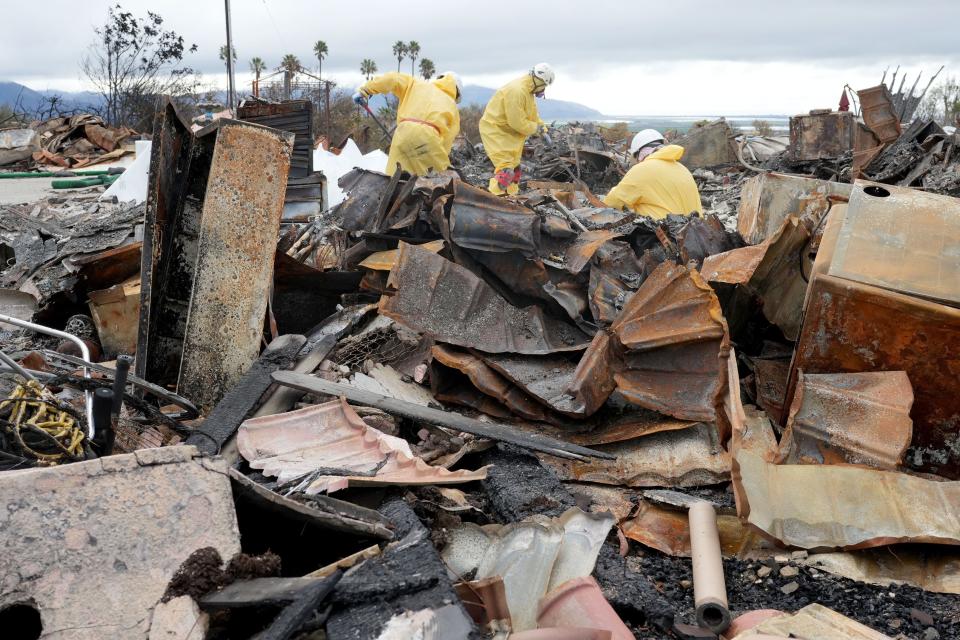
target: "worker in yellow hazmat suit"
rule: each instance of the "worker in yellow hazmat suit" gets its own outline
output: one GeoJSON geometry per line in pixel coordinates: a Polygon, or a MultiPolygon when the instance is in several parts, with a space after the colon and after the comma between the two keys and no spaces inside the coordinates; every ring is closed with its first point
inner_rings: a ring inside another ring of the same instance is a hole
{"type": "Polygon", "coordinates": [[[354,102],[365,107],[369,97],[376,94],[391,93],[398,98],[397,122],[390,148],[386,170],[388,174],[393,174],[398,163],[404,171],[418,175],[426,175],[429,170],[442,171],[450,167],[449,154],[460,127],[460,118],[457,106],[463,89],[458,76],[452,72],[445,72],[432,81],[426,81],[400,72],[390,72],[367,81],[353,96],[354,102]]]}
{"type": "Polygon", "coordinates": [[[657,219],[665,218],[669,213],[687,215],[695,212],[702,213],[702,206],[696,182],[687,168],[679,162],[684,152],[683,146],[668,145],[660,133],[652,129],[646,129],[636,134],[631,143],[630,152],[638,160],[616,187],[611,190],[604,199],[606,205],[619,210],[626,208],[638,214],[657,219]]]}
{"type": "Polygon", "coordinates": [[[541,97],[546,87],[553,83],[555,75],[549,64],[541,63],[534,66],[529,73],[512,81],[498,90],[488,103],[479,124],[479,130],[484,148],[494,167],[495,174],[489,183],[489,190],[497,195],[518,193],[521,176],[520,163],[524,144],[527,137],[540,132],[546,135],[547,127],[539,117],[535,97],[541,97]]]}

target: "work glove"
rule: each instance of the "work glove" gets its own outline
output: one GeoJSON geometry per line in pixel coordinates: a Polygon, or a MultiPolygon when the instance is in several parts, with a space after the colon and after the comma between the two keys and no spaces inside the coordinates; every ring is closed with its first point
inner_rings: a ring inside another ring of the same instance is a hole
{"type": "Polygon", "coordinates": [[[359,91],[353,94],[352,99],[354,103],[360,106],[367,106],[367,98],[359,91]]]}

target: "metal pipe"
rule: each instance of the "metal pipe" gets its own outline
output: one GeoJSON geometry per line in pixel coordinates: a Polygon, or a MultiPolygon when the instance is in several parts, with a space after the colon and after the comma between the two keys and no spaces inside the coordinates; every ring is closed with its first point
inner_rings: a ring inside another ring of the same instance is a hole
{"type": "MultiPolygon", "coordinates": [[[[2,314],[0,314],[0,322],[7,323],[30,329],[37,332],[69,340],[78,346],[85,362],[90,364],[90,354],[87,345],[75,335],[2,314]]],[[[85,392],[86,414],[88,425],[88,439],[92,441],[95,434],[95,429],[93,415],[93,394],[87,389],[85,392]]],[[[84,378],[91,378],[90,369],[84,365],[84,378]]]]}
{"type": "Polygon", "coordinates": [[[229,93],[229,109],[231,116],[235,116],[236,100],[234,77],[234,70],[232,36],[230,8],[230,0],[225,0],[226,35],[227,43],[227,49],[226,54],[228,75],[229,93]]]}
{"type": "Polygon", "coordinates": [[[128,373],[133,360],[132,356],[126,355],[119,355],[116,360],[115,375],[113,387],[113,402],[111,414],[115,415],[119,415],[122,407],[128,373]]]}
{"type": "Polygon", "coordinates": [[[709,502],[703,501],[690,506],[688,512],[696,617],[699,626],[717,634],[724,632],[731,623],[724,577],[721,551],[714,507],[709,502]]]}
{"type": "Polygon", "coordinates": [[[94,414],[96,423],[97,439],[94,444],[100,449],[99,453],[101,456],[105,455],[109,455],[112,451],[115,440],[115,432],[113,428],[111,411],[114,399],[114,395],[112,389],[98,388],[94,394],[94,414]]]}
{"type": "Polygon", "coordinates": [[[19,375],[25,379],[35,381],[36,377],[31,374],[18,363],[5,353],[0,350],[0,359],[5,363],[19,375]]]}

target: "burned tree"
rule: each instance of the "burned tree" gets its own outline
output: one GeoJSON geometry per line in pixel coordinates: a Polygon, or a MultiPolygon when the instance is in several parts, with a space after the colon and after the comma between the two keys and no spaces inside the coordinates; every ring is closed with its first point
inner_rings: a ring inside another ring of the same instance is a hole
{"type": "Polygon", "coordinates": [[[146,18],[137,18],[118,4],[108,9],[107,23],[95,29],[96,37],[88,55],[81,61],[81,69],[103,98],[103,114],[108,123],[115,126],[124,125],[144,128],[152,117],[155,96],[161,95],[183,95],[193,90],[197,82],[195,70],[183,64],[185,55],[196,52],[197,45],[188,45],[176,31],[163,28],[164,20],[159,14],[148,11],[146,18]]]}

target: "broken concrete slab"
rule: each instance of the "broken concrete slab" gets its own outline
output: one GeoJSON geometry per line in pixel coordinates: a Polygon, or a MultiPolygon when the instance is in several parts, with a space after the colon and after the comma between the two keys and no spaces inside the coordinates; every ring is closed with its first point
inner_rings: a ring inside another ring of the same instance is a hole
{"type": "Polygon", "coordinates": [[[799,374],[797,386],[786,429],[782,437],[776,462],[788,464],[860,464],[880,469],[895,470],[899,464],[912,438],[912,422],[909,415],[913,402],[913,393],[907,374],[902,371],[839,374],[799,374]]]}
{"type": "Polygon", "coordinates": [[[209,614],[201,612],[196,602],[189,596],[183,595],[161,603],[155,608],[152,615],[148,640],[204,640],[209,626],[209,614]]]}
{"type": "Polygon", "coordinates": [[[738,513],[749,524],[784,544],[805,549],[858,549],[900,542],[926,542],[942,544],[960,544],[960,482],[939,482],[901,473],[838,465],[776,465],[765,462],[760,455],[741,447],[735,454],[732,475],[738,513]]]}
{"type": "Polygon", "coordinates": [[[379,307],[381,313],[435,339],[460,346],[476,348],[489,353],[547,354],[559,351],[576,351],[587,347],[587,337],[578,329],[546,315],[538,307],[516,308],[498,295],[482,280],[465,268],[417,246],[401,243],[397,266],[389,273],[388,286],[397,289],[396,293],[382,298],[379,307]]]}
{"type": "Polygon", "coordinates": [[[0,588],[0,607],[17,602],[33,602],[40,612],[45,639],[98,640],[106,637],[147,638],[152,614],[175,571],[194,550],[213,546],[223,557],[231,557],[241,549],[226,465],[219,459],[199,458],[195,447],[173,446],[49,468],[12,471],[0,475],[0,531],[6,532],[7,541],[0,553],[0,565],[11,568],[0,588]],[[90,607],[91,594],[97,594],[98,606],[90,607]]]}

